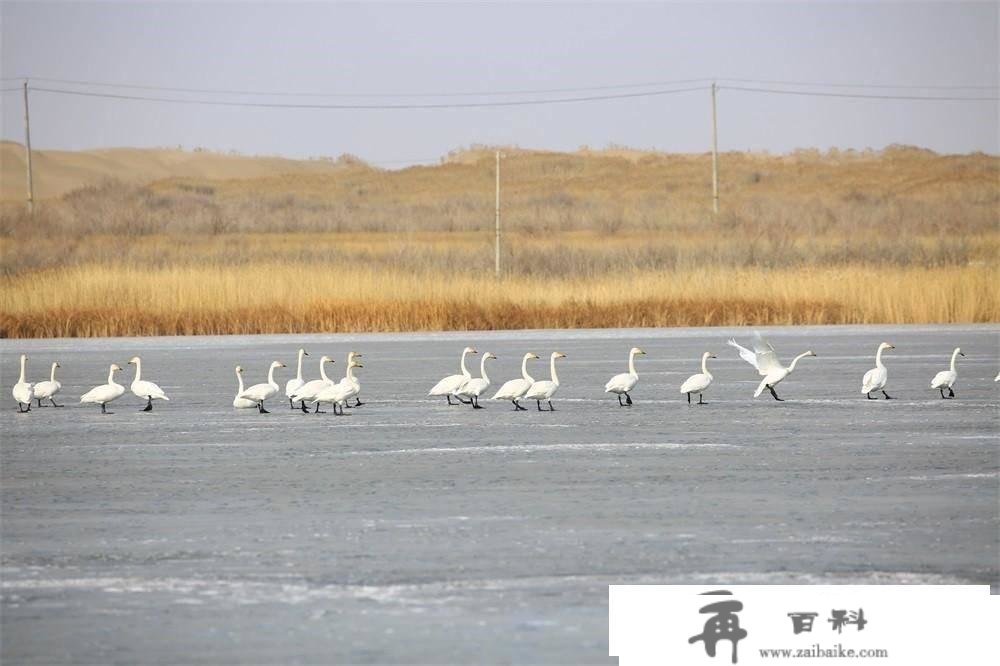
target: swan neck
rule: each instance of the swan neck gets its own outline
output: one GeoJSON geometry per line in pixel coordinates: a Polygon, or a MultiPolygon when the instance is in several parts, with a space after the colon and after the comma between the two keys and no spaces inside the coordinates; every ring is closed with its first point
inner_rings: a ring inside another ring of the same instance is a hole
{"type": "Polygon", "coordinates": [[[55,373],[57,365],[56,363],[53,363],[51,367],[50,376],[50,381],[54,382],[55,380],[55,373]]]}
{"type": "Polygon", "coordinates": [[[349,364],[346,373],[347,378],[353,383],[354,378],[353,373],[353,365],[349,364]]]}
{"type": "Polygon", "coordinates": [[[136,366],[136,372],[134,381],[140,381],[141,377],[141,359],[137,359],[135,364],[136,366]]]}
{"type": "Polygon", "coordinates": [[[109,385],[113,385],[117,383],[114,380],[114,370],[109,368],[108,383],[109,385]]]}
{"type": "Polygon", "coordinates": [[[22,355],[20,362],[20,370],[19,383],[25,383],[26,379],[25,377],[26,373],[26,357],[22,355]]]}
{"type": "Polygon", "coordinates": [[[956,349],[953,353],[951,358],[950,369],[952,373],[956,373],[956,359],[960,349],[956,349]]]}
{"type": "Polygon", "coordinates": [[[487,357],[484,356],[481,361],[481,376],[483,380],[485,380],[488,385],[490,382],[487,373],[486,369],[486,365],[487,357]]]}
{"type": "MultiPolygon", "coordinates": [[[[320,366],[320,371],[321,377],[324,381],[328,382],[330,381],[326,373],[325,368],[326,363],[321,361],[320,366]]],[[[348,375],[350,375],[350,368],[348,368],[348,375]]]]}
{"type": "Polygon", "coordinates": [[[269,368],[268,379],[268,384],[270,385],[277,386],[274,377],[275,366],[273,365],[269,368]]]}
{"type": "Polygon", "coordinates": [[[529,374],[527,370],[527,363],[530,358],[526,355],[522,361],[522,378],[526,381],[532,383],[535,381],[529,374]]]}
{"type": "Polygon", "coordinates": [[[467,377],[471,377],[471,373],[468,370],[466,366],[466,357],[468,352],[463,350],[461,361],[461,374],[467,377]]]}
{"type": "Polygon", "coordinates": [[[799,360],[809,355],[809,352],[804,352],[794,358],[789,367],[788,370],[789,373],[793,372],[799,360]]]}
{"type": "Polygon", "coordinates": [[[238,380],[238,395],[243,393],[245,389],[244,388],[244,384],[243,380],[242,375],[239,371],[236,371],[236,375],[238,380]]]}
{"type": "Polygon", "coordinates": [[[637,375],[634,362],[635,356],[635,351],[629,353],[628,367],[630,375],[637,375]]]}
{"type": "Polygon", "coordinates": [[[304,354],[304,350],[300,349],[298,353],[297,366],[297,379],[300,383],[303,379],[302,372],[303,358],[304,354]]]}
{"type": "Polygon", "coordinates": [[[884,368],[881,358],[884,348],[880,346],[876,354],[876,366],[879,368],[884,368]]]}
{"type": "Polygon", "coordinates": [[[553,356],[550,360],[550,368],[551,380],[554,385],[559,385],[558,377],[556,371],[556,357],[553,356]]]}
{"type": "Polygon", "coordinates": [[[706,354],[702,359],[702,373],[706,375],[710,375],[710,374],[707,368],[707,361],[708,357],[706,354]]]}

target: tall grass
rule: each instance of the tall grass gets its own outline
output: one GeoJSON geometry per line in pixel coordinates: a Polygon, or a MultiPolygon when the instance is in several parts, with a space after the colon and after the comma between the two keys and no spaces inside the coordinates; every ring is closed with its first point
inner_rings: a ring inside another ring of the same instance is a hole
{"type": "Polygon", "coordinates": [[[996,258],[1000,249],[1000,159],[988,155],[942,156],[910,148],[876,153],[801,152],[789,156],[723,155],[723,212],[711,215],[708,155],[568,154],[512,151],[504,173],[504,280],[493,280],[492,158],[485,152],[467,152],[440,166],[387,172],[356,164],[327,175],[302,175],[245,181],[173,180],[139,186],[108,182],[41,203],[34,218],[9,203],[0,207],[0,336],[109,335],[590,326],[998,321],[996,258]]]}

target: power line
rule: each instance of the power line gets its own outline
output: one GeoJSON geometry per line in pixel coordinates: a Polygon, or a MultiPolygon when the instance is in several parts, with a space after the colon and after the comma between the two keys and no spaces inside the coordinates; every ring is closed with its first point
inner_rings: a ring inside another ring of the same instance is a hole
{"type": "Polygon", "coordinates": [[[1000,101],[1000,97],[968,97],[934,96],[888,95],[865,94],[859,93],[841,93],[810,91],[800,91],[742,87],[736,86],[719,87],[723,90],[731,90],[749,92],[803,96],[872,99],[899,100],[944,101],[1000,101]]]}
{"type": "Polygon", "coordinates": [[[566,103],[575,103],[621,99],[662,96],[709,89],[705,86],[685,88],[604,95],[530,100],[413,104],[330,104],[296,103],[241,102],[220,100],[184,99],[71,90],[36,87],[29,88],[33,91],[76,96],[210,106],[266,108],[326,109],[339,110],[383,110],[473,108],[544,105],[566,103]]]}
{"type": "Polygon", "coordinates": [[[716,81],[740,83],[768,84],[773,85],[824,88],[854,88],[877,89],[921,90],[993,90],[1000,89],[999,85],[915,85],[875,84],[831,83],[758,79],[726,78],[718,78],[716,81]]]}

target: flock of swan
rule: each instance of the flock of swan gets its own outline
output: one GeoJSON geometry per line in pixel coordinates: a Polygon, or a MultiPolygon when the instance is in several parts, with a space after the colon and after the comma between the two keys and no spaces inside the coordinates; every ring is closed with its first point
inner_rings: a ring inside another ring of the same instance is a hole
{"type": "MultiPolygon", "coordinates": [[[[283,390],[291,409],[309,413],[308,405],[314,406],[313,413],[320,413],[321,404],[329,404],[336,415],[344,415],[344,408],[361,407],[361,385],[353,370],[364,367],[358,360],[362,355],[354,351],[348,352],[345,376],[337,382],[327,375],[327,366],[335,361],[325,354],[319,361],[320,378],[307,381],[303,378],[303,358],[309,354],[303,349],[298,349],[296,377],[287,381],[283,390]]],[[[500,386],[491,399],[511,402],[515,411],[527,410],[519,401],[535,401],[537,411],[555,411],[552,401],[560,386],[556,364],[565,354],[554,350],[549,357],[549,379],[536,380],[528,372],[528,362],[541,358],[533,352],[524,353],[521,364],[521,377],[509,380],[500,386]],[[544,401],[548,410],[541,408],[544,401]]],[[[474,347],[464,347],[460,360],[460,373],[446,376],[430,389],[428,396],[444,396],[449,405],[465,404],[482,410],[479,400],[493,383],[487,373],[487,360],[498,358],[488,351],[481,356],[479,377],[473,377],[466,364],[468,355],[479,353],[474,347]]],[[[788,366],[781,365],[773,346],[755,332],[751,349],[741,345],[731,338],[728,342],[762,377],[753,395],[758,398],[766,389],[775,400],[781,401],[775,387],[795,370],[800,360],[817,355],[810,350],[797,355],[788,366]]],[[[20,412],[30,412],[34,400],[40,408],[46,400],[56,407],[62,407],[54,399],[63,386],[55,377],[59,362],[52,362],[49,379],[32,384],[26,381],[27,355],[20,355],[20,377],[11,391],[20,412]]],[[[243,366],[236,365],[237,391],[231,405],[238,409],[257,409],[259,413],[268,413],[264,402],[280,395],[281,389],[275,379],[275,370],[287,366],[276,359],[270,364],[266,382],[244,387],[243,366]]],[[[632,393],[640,379],[635,364],[636,356],[646,354],[641,348],[633,347],[628,353],[627,372],[615,375],[605,385],[604,392],[616,394],[619,407],[630,407],[633,403],[632,393]]],[[[872,393],[881,393],[884,399],[892,399],[885,390],[888,382],[888,370],[882,359],[883,353],[896,347],[883,341],[876,350],[875,367],[865,373],[861,383],[861,393],[871,400],[877,399],[872,393]]],[[[79,397],[80,403],[100,404],[102,413],[109,414],[106,406],[126,393],[125,387],[115,381],[115,373],[123,369],[113,362],[109,368],[107,383],[96,386],[79,397]]],[[[135,355],[128,363],[135,366],[135,376],[129,388],[135,396],[147,402],[141,411],[151,411],[155,400],[170,401],[158,384],[142,379],[141,358],[135,355]]],[[[708,360],[717,357],[706,351],[701,358],[701,372],[691,376],[680,385],[680,392],[691,404],[693,394],[698,396],[698,404],[705,404],[704,396],[714,379],[707,366],[708,360]]],[[[931,381],[930,387],[939,391],[942,399],[955,398],[954,385],[957,381],[956,358],[965,355],[956,347],[951,356],[949,369],[938,372],[931,381]]],[[[993,380],[1000,381],[1000,374],[993,380]]]]}

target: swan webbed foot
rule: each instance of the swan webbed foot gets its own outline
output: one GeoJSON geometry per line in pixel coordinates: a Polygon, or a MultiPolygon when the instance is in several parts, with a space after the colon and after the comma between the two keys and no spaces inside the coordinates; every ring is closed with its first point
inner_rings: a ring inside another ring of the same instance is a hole
{"type": "Polygon", "coordinates": [[[628,392],[625,392],[626,402],[628,406],[632,406],[633,402],[628,392]]]}
{"type": "Polygon", "coordinates": [[[619,405],[620,407],[624,407],[625,406],[622,401],[621,394],[617,394],[619,405]]]}
{"type": "Polygon", "coordinates": [[[703,401],[703,395],[701,394],[699,394],[699,400],[698,404],[708,404],[703,401]]]}
{"type": "Polygon", "coordinates": [[[26,413],[31,410],[30,409],[30,402],[28,405],[28,409],[24,408],[22,403],[18,402],[18,412],[21,413],[26,413]]]}
{"type": "Polygon", "coordinates": [[[949,398],[954,398],[956,397],[954,392],[952,388],[950,386],[949,389],[949,398]]]}
{"type": "Polygon", "coordinates": [[[537,410],[539,411],[543,411],[540,406],[540,400],[536,400],[537,410]]]}
{"type": "Polygon", "coordinates": [[[453,405],[456,403],[453,403],[451,399],[451,395],[450,394],[445,396],[449,405],[453,405]]]}
{"type": "Polygon", "coordinates": [[[366,403],[361,402],[359,398],[357,396],[356,398],[356,402],[354,406],[355,407],[359,407],[366,403]]]}
{"type": "Polygon", "coordinates": [[[526,408],[518,404],[517,400],[513,400],[511,401],[514,407],[514,411],[526,411],[526,408]]]}
{"type": "Polygon", "coordinates": [[[473,404],[471,400],[464,400],[460,397],[459,396],[455,396],[458,401],[462,404],[466,404],[468,405],[473,404]]]}
{"type": "Polygon", "coordinates": [[[152,398],[148,396],[147,401],[147,405],[140,411],[149,412],[147,411],[152,411],[153,407],[152,402],[152,398]]]}
{"type": "Polygon", "coordinates": [[[326,412],[321,411],[320,408],[320,404],[321,403],[317,402],[313,413],[318,414],[325,414],[326,412]]]}
{"type": "Polygon", "coordinates": [[[768,388],[771,394],[776,401],[785,401],[779,397],[778,396],[775,390],[772,386],[768,385],[767,389],[768,388]]]}
{"type": "Polygon", "coordinates": [[[549,410],[547,411],[556,411],[553,406],[551,402],[552,401],[547,401],[549,406],[549,410]]]}
{"type": "Polygon", "coordinates": [[[265,414],[270,412],[264,408],[263,401],[259,401],[258,404],[258,409],[260,414],[265,414]]]}
{"type": "Polygon", "coordinates": [[[300,408],[303,413],[309,413],[308,408],[307,408],[304,400],[300,400],[300,408]]]}
{"type": "Polygon", "coordinates": [[[37,405],[40,409],[42,406],[42,400],[41,398],[37,398],[37,405]]]}
{"type": "Polygon", "coordinates": [[[63,406],[56,403],[55,402],[53,398],[49,398],[49,399],[53,406],[58,408],[63,406]]]}
{"type": "Polygon", "coordinates": [[[872,400],[873,400],[877,399],[872,397],[870,392],[865,395],[867,395],[867,399],[872,400]]]}
{"type": "Polygon", "coordinates": [[[884,399],[888,400],[893,399],[892,397],[887,394],[884,390],[880,391],[883,393],[884,399]]]}

